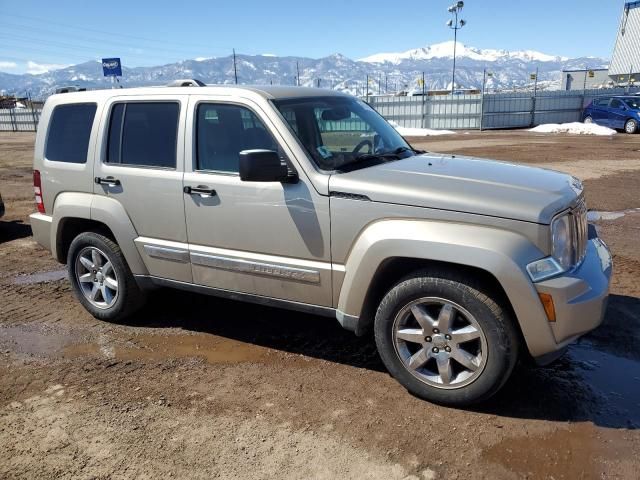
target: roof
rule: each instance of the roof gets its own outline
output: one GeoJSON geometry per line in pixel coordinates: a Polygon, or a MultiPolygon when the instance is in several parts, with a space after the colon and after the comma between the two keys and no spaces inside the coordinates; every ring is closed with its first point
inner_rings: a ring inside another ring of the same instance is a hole
{"type": "Polygon", "coordinates": [[[332,90],[316,88],[289,86],[260,86],[238,85],[208,85],[201,87],[157,87],[159,86],[114,89],[92,90],[84,92],[74,92],[59,94],[69,98],[74,98],[85,101],[96,97],[110,97],[123,95],[140,96],[148,95],[169,94],[196,95],[223,95],[227,96],[235,94],[239,95],[249,93],[260,96],[268,100],[306,97],[347,96],[346,94],[332,90]]]}

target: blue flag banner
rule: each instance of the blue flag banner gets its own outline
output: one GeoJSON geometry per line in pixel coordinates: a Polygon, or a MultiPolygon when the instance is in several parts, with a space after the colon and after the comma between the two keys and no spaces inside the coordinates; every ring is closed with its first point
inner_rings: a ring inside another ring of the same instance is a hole
{"type": "Polygon", "coordinates": [[[102,64],[103,72],[104,76],[122,76],[121,62],[119,58],[102,58],[102,64]]]}

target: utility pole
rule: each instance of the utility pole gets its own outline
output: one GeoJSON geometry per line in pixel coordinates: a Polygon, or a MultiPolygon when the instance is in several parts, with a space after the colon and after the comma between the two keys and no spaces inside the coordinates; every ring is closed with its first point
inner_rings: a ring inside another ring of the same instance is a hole
{"type": "Polygon", "coordinates": [[[451,90],[452,95],[454,94],[455,88],[456,55],[457,41],[457,31],[465,26],[467,22],[462,19],[458,20],[458,15],[464,7],[464,1],[458,1],[447,9],[455,18],[450,19],[447,23],[448,27],[454,30],[454,40],[453,63],[452,83],[451,90]]]}
{"type": "Polygon", "coordinates": [[[366,78],[366,100],[368,104],[369,98],[369,76],[367,73],[366,78]]]}
{"type": "Polygon", "coordinates": [[[300,76],[299,67],[299,63],[300,62],[296,61],[296,73],[297,71],[296,79],[296,85],[299,86],[300,86],[300,76]]]}
{"type": "Polygon", "coordinates": [[[385,74],[385,94],[388,94],[388,76],[389,75],[385,74]]]}
{"type": "Polygon", "coordinates": [[[236,63],[236,56],[235,49],[233,49],[233,60],[234,74],[235,84],[238,84],[237,68],[236,63]]]}

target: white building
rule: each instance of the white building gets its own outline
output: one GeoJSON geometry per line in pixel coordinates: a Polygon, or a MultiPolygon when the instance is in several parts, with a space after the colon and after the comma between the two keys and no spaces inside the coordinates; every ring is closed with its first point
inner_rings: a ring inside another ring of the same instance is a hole
{"type": "Polygon", "coordinates": [[[609,76],[609,69],[578,69],[576,70],[562,70],[562,82],[561,89],[567,91],[589,89],[605,88],[611,86],[613,83],[609,76]]]}
{"type": "Polygon", "coordinates": [[[611,63],[609,69],[609,76],[615,83],[624,85],[636,83],[640,83],[640,1],[628,1],[624,7],[611,63]]]}

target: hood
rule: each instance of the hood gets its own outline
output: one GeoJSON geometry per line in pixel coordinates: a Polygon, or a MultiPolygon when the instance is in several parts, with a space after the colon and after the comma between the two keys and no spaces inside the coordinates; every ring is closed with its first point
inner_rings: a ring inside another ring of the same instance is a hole
{"type": "Polygon", "coordinates": [[[545,169],[536,168],[496,161],[460,156],[424,154],[415,156],[349,172],[332,175],[329,181],[329,191],[365,195],[373,201],[471,213],[548,224],[556,213],[568,207],[582,192],[582,186],[579,180],[569,175],[545,169]]]}

